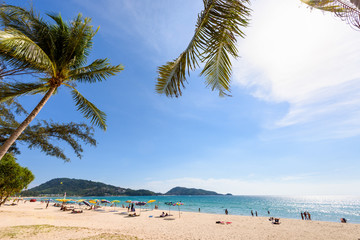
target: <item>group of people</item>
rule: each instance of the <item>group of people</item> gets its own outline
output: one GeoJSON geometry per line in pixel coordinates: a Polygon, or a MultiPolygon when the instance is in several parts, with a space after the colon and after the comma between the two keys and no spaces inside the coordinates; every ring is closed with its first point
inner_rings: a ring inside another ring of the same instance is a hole
{"type": "MultiPolygon", "coordinates": [[[[254,213],[252,209],[251,211],[251,215],[254,216],[254,213]]],[[[255,211],[255,215],[257,218],[258,215],[257,211],[255,211]]]]}
{"type": "Polygon", "coordinates": [[[311,220],[311,214],[309,212],[305,211],[303,212],[301,212],[301,216],[302,220],[311,220]]]}

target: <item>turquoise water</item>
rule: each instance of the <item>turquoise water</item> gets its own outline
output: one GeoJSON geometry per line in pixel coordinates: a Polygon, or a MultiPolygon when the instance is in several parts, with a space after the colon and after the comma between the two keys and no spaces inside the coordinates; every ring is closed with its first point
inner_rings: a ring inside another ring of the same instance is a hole
{"type": "MultiPolygon", "coordinates": [[[[203,213],[224,214],[224,210],[228,209],[230,215],[236,215],[251,216],[251,210],[258,212],[258,216],[269,216],[267,211],[270,210],[270,216],[284,218],[301,219],[300,212],[305,211],[310,212],[312,220],[338,222],[340,222],[340,218],[346,218],[351,223],[360,223],[360,197],[346,196],[165,196],[117,197],[106,197],[98,196],[96,197],[87,197],[81,199],[106,199],[110,201],[115,200],[121,200],[120,204],[126,204],[125,200],[140,201],[148,201],[153,199],[158,201],[159,209],[169,210],[169,207],[163,203],[171,201],[174,202],[180,201],[185,204],[181,207],[181,211],[198,212],[199,207],[203,213]]],[[[178,210],[178,206],[170,207],[171,211],[178,210]]]]}

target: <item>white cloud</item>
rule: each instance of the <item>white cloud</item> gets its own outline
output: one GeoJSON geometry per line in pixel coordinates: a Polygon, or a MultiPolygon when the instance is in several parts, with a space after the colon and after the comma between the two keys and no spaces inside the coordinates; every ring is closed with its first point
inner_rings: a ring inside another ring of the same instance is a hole
{"type": "Polygon", "coordinates": [[[353,182],[351,183],[338,181],[334,182],[314,183],[308,180],[315,175],[313,174],[303,174],[305,175],[289,176],[279,178],[256,180],[252,181],[240,179],[228,179],[224,178],[220,179],[211,178],[207,179],[195,178],[182,178],[154,181],[150,181],[141,186],[142,188],[151,189],[158,192],[166,192],[172,188],[178,186],[192,188],[199,188],[225,194],[226,193],[231,193],[235,195],[331,195],[335,193],[346,195],[359,195],[360,191],[354,192],[359,182],[353,182]]]}
{"type": "Polygon", "coordinates": [[[240,40],[239,48],[242,59],[235,63],[234,72],[235,83],[249,88],[255,97],[268,101],[289,103],[289,111],[285,116],[273,125],[273,127],[283,127],[300,124],[319,123],[324,131],[331,137],[345,137],[360,134],[360,100],[359,96],[360,74],[358,65],[360,53],[360,45],[358,44],[359,32],[329,13],[325,14],[316,10],[311,11],[298,1],[273,0],[275,1],[259,1],[254,4],[253,20],[250,28],[246,30],[248,36],[244,40],[240,40]],[[349,132],[349,128],[354,130],[349,132]]]}

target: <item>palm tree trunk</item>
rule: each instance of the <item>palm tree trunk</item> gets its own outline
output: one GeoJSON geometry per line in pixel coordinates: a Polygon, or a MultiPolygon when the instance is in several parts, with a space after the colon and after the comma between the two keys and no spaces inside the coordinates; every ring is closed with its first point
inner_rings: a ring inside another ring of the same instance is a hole
{"type": "Polygon", "coordinates": [[[0,148],[0,160],[6,154],[8,150],[21,134],[30,123],[37,115],[55,91],[56,87],[54,86],[55,87],[51,87],[45,95],[38,104],[28,116],[19,126],[13,133],[0,148]]]}

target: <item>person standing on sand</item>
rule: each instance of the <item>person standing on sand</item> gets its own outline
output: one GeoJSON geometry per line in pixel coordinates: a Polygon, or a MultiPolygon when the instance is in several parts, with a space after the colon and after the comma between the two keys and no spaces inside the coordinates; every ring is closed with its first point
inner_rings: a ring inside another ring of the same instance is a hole
{"type": "Polygon", "coordinates": [[[258,216],[257,211],[255,211],[256,218],[258,216]]]}
{"type": "Polygon", "coordinates": [[[302,220],[304,220],[304,216],[303,212],[301,212],[301,216],[302,220]]]}
{"type": "Polygon", "coordinates": [[[307,212],[305,210],[303,214],[304,214],[304,219],[307,220],[307,212]]]}
{"type": "Polygon", "coordinates": [[[198,210],[200,213],[200,208],[198,210]]]}
{"type": "Polygon", "coordinates": [[[225,214],[228,215],[228,211],[229,210],[225,209],[225,214]]]}
{"type": "Polygon", "coordinates": [[[307,212],[308,220],[311,220],[311,216],[309,212],[307,212]]]}
{"type": "Polygon", "coordinates": [[[251,210],[251,215],[254,216],[253,210],[251,210]]]}

